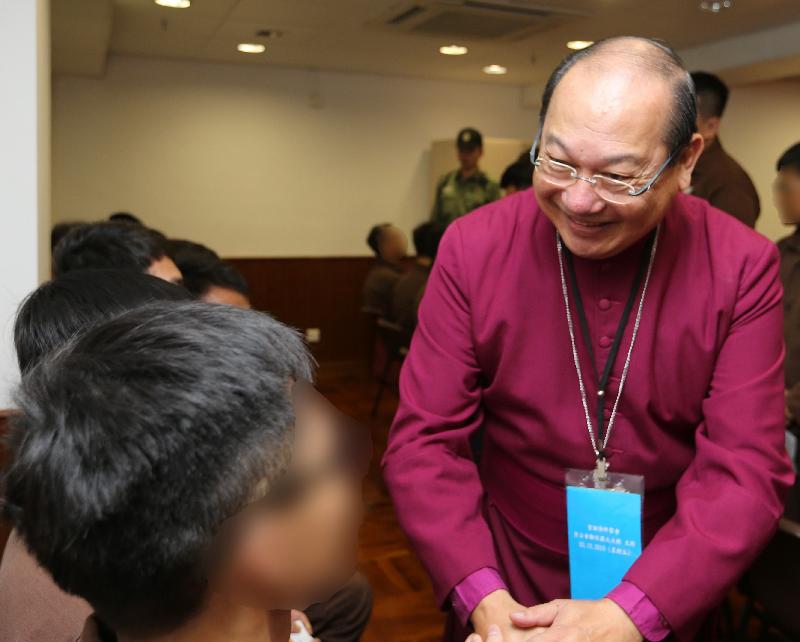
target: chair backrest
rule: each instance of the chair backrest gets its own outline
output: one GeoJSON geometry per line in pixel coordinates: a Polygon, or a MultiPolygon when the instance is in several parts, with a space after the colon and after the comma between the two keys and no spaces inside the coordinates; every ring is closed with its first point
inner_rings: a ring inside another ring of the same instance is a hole
{"type": "Polygon", "coordinates": [[[378,318],[376,325],[378,336],[384,344],[389,355],[396,356],[407,350],[410,343],[411,336],[404,327],[383,318],[378,318]]]}
{"type": "Polygon", "coordinates": [[[800,605],[798,601],[798,583],[800,576],[800,532],[782,528],[747,573],[743,582],[744,591],[762,606],[770,623],[792,640],[800,640],[800,605]]]}

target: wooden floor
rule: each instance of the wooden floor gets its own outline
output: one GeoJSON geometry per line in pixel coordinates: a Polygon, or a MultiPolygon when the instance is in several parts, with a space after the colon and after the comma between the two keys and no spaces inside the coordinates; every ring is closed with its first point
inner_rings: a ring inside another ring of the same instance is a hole
{"type": "Polygon", "coordinates": [[[375,601],[372,620],[364,637],[364,642],[437,642],[441,639],[444,617],[437,607],[428,577],[399,526],[380,473],[379,461],[385,449],[388,431],[397,403],[396,393],[386,391],[378,415],[374,419],[370,416],[377,386],[367,374],[350,368],[346,370],[322,364],[318,377],[318,389],[343,412],[369,426],[372,432],[375,449],[372,470],[365,484],[366,515],[361,535],[360,570],[369,580],[374,591],[375,601]]]}

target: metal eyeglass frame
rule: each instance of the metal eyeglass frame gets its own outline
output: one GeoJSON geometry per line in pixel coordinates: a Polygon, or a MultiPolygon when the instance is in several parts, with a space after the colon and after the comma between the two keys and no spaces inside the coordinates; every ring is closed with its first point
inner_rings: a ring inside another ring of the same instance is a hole
{"type": "Polygon", "coordinates": [[[649,191],[658,179],[667,168],[683,146],[676,147],[657,171],[641,188],[637,189],[629,183],[598,174],[587,177],[579,175],[577,169],[568,164],[539,156],[537,152],[540,141],[541,134],[537,134],[536,138],[530,151],[530,158],[531,162],[537,169],[543,160],[569,170],[573,179],[584,181],[595,187],[600,177],[603,181],[609,181],[628,188],[628,196],[635,197],[640,196],[649,191]]]}

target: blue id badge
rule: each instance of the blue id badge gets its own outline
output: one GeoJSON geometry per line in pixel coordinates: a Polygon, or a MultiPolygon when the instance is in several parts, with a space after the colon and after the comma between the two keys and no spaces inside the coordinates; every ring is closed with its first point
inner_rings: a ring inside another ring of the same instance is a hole
{"type": "Polygon", "coordinates": [[[597,600],[602,598],[618,585],[642,550],[642,507],[644,492],[644,476],[608,473],[599,480],[595,471],[569,469],[566,474],[567,510],[571,595],[573,599],[597,600]]]}

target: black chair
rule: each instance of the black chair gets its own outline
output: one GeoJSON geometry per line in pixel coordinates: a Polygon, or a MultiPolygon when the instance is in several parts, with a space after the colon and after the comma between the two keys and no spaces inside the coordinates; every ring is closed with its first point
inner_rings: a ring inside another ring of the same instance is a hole
{"type": "Polygon", "coordinates": [[[759,642],[784,641],[788,642],[800,640],[800,524],[784,517],[781,521],[781,527],[772,541],[743,578],[740,588],[746,599],[735,640],[742,642],[748,640],[748,633],[753,617],[759,622],[759,642]]]}
{"type": "Polygon", "coordinates": [[[387,386],[394,386],[396,382],[389,379],[394,367],[400,365],[407,355],[410,342],[410,334],[401,325],[393,323],[383,318],[379,318],[376,323],[377,339],[383,348],[384,363],[378,379],[378,387],[371,414],[372,418],[377,416],[381,400],[387,386]]]}

